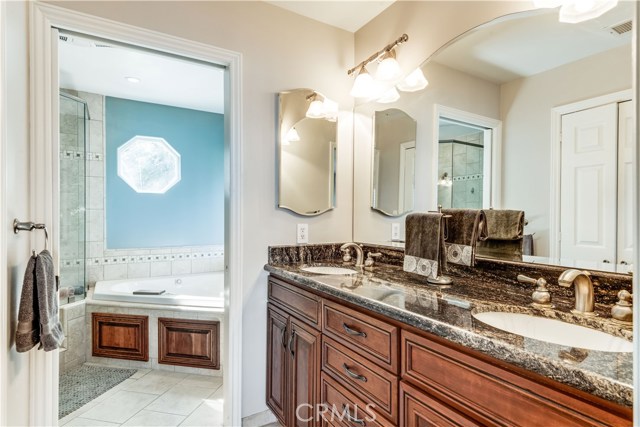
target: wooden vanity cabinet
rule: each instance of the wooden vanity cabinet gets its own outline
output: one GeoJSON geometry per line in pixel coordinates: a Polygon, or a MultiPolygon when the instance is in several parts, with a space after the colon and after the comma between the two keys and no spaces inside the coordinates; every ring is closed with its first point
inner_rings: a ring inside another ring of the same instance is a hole
{"type": "Polygon", "coordinates": [[[302,289],[295,284],[271,277],[269,281],[267,403],[284,426],[371,427],[377,426],[428,427],[520,426],[524,427],[619,426],[631,427],[632,423],[632,410],[460,345],[397,321],[327,296],[322,296],[302,289]],[[296,418],[295,410],[299,403],[334,405],[339,412],[343,406],[372,407],[376,418],[361,424],[299,411],[300,418],[296,418]],[[305,417],[314,419],[306,424],[299,419],[305,417]]]}
{"type": "Polygon", "coordinates": [[[276,294],[292,295],[292,304],[282,304],[282,300],[270,298],[268,305],[267,342],[267,404],[284,427],[313,427],[321,425],[321,418],[315,413],[319,402],[320,388],[321,333],[314,323],[316,317],[305,314],[302,319],[294,315],[301,307],[313,309],[313,301],[320,305],[320,297],[292,288],[286,283],[274,280],[269,282],[270,292],[272,287],[276,288],[276,294]]]}

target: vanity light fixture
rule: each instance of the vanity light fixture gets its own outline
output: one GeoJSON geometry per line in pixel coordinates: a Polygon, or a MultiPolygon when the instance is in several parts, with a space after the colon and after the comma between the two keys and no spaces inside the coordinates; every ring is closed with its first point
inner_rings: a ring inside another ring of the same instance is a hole
{"type": "Polygon", "coordinates": [[[400,66],[396,58],[396,46],[409,40],[407,34],[403,34],[402,36],[369,57],[348,71],[348,75],[357,74],[354,84],[350,93],[352,97],[376,100],[380,103],[391,103],[397,101],[400,96],[398,90],[405,92],[415,92],[423,89],[429,84],[420,67],[419,67],[404,77],[400,66]],[[367,65],[374,61],[378,62],[374,80],[367,70],[367,65]]]}
{"type": "Polygon", "coordinates": [[[560,7],[559,16],[559,21],[567,23],[578,23],[599,17],[616,6],[619,0],[534,0],[535,7],[540,8],[553,8],[560,7]]]}
{"type": "Polygon", "coordinates": [[[397,89],[404,92],[413,92],[421,90],[425,88],[429,84],[423,73],[420,67],[419,67],[405,77],[401,82],[396,85],[397,89]]]}
{"type": "Polygon", "coordinates": [[[296,142],[300,141],[300,137],[295,127],[292,127],[287,133],[285,139],[283,140],[284,144],[284,145],[288,145],[292,142],[296,142]]]}
{"type": "Polygon", "coordinates": [[[336,121],[338,114],[338,104],[324,96],[316,92],[312,92],[306,99],[311,102],[306,113],[306,117],[316,119],[324,118],[330,121],[336,121]]]}
{"type": "Polygon", "coordinates": [[[449,187],[452,186],[452,179],[448,176],[448,172],[444,172],[439,181],[438,180],[438,185],[441,186],[449,187]]]}

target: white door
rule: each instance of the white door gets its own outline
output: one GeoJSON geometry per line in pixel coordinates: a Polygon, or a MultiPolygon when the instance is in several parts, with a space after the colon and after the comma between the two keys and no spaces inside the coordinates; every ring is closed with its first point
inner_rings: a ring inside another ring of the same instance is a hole
{"type": "Polygon", "coordinates": [[[619,104],[618,115],[618,133],[618,220],[617,243],[617,263],[622,263],[629,264],[633,263],[633,215],[634,187],[633,162],[635,158],[634,114],[632,101],[627,101],[619,104]]]}
{"type": "Polygon", "coordinates": [[[414,202],[414,187],[415,165],[415,141],[409,141],[411,142],[402,143],[400,147],[399,185],[399,212],[403,213],[413,210],[414,202]]]}
{"type": "Polygon", "coordinates": [[[615,262],[616,255],[617,177],[617,147],[618,107],[616,103],[606,105],[562,116],[561,203],[561,220],[560,224],[561,242],[561,258],[605,262],[615,262]]]}

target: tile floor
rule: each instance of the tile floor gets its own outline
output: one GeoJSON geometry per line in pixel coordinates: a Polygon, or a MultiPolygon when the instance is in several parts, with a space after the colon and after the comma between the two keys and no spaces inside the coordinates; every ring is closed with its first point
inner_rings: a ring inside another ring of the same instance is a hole
{"type": "Polygon", "coordinates": [[[78,427],[103,426],[189,426],[213,427],[222,426],[223,395],[222,378],[157,370],[141,369],[131,377],[74,412],[59,420],[59,426],[74,426],[78,427]]]}

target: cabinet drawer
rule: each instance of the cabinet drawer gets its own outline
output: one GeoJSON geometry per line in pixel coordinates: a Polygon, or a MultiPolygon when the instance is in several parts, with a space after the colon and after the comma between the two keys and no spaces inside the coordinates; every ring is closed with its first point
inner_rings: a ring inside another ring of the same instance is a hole
{"type": "Polygon", "coordinates": [[[481,425],[460,414],[428,395],[418,390],[403,382],[400,382],[400,400],[401,412],[400,425],[404,427],[478,427],[481,425]]]}
{"type": "Polygon", "coordinates": [[[322,368],[339,382],[367,403],[376,404],[376,410],[393,422],[397,422],[398,379],[395,375],[380,369],[368,360],[327,337],[323,337],[322,368]]]}
{"type": "Polygon", "coordinates": [[[416,383],[440,401],[477,420],[483,425],[538,426],[630,426],[630,410],[572,390],[560,384],[553,385],[542,377],[537,381],[501,367],[502,362],[490,363],[491,358],[475,356],[466,351],[402,330],[402,379],[416,383]]]}
{"type": "Polygon", "coordinates": [[[322,413],[323,418],[331,424],[352,427],[392,427],[391,423],[375,411],[372,404],[368,405],[324,373],[321,373],[321,393],[322,401],[326,406],[326,410],[322,413]]]}
{"type": "Polygon", "coordinates": [[[276,302],[282,307],[295,316],[306,321],[317,328],[320,328],[320,320],[321,308],[320,297],[305,291],[278,279],[270,277],[269,282],[269,287],[268,296],[271,301],[276,302]]]}
{"type": "Polygon", "coordinates": [[[366,357],[378,365],[394,373],[398,372],[398,328],[394,326],[365,314],[325,300],[323,306],[323,332],[349,348],[366,357]]]}

